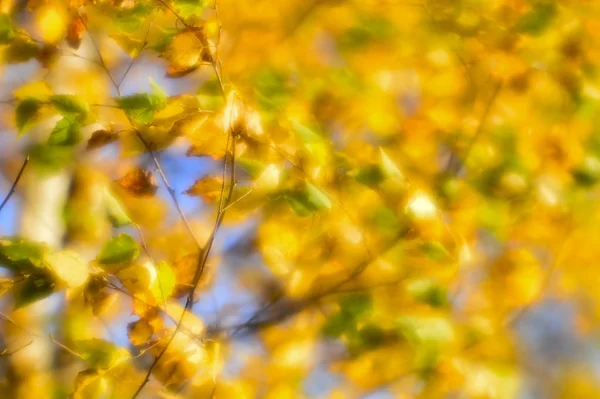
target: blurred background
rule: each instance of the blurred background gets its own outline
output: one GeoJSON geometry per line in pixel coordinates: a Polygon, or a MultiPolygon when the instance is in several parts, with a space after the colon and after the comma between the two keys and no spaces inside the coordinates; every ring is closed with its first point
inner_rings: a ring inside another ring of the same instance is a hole
{"type": "MultiPolygon", "coordinates": [[[[28,154],[30,159],[13,195],[0,212],[0,235],[21,237],[76,251],[92,263],[109,237],[125,232],[140,241],[136,227],[113,227],[103,212],[104,191],[111,189],[144,237],[152,257],[170,263],[179,282],[188,279],[198,251],[148,151],[137,140],[112,98],[152,91],[152,80],[171,97],[192,95],[209,116],[202,128],[174,136],[172,126],[155,123],[144,131],[196,237],[204,243],[210,235],[216,213],[214,197],[184,194],[200,178],[221,174],[224,162],[212,149],[225,104],[211,63],[189,66],[174,44],[183,28],[181,18],[203,26],[218,62],[226,91],[236,90],[247,108],[250,139],[242,143],[237,164],[239,185],[251,191],[232,205],[219,232],[192,311],[202,321],[202,348],[222,344],[217,372],[184,350],[173,368],[159,368],[140,397],[185,398],[398,398],[555,399],[600,397],[599,294],[600,222],[600,132],[598,128],[600,3],[588,0],[292,0],[281,2],[254,0],[184,1],[100,1],[0,0],[0,9],[20,31],[23,43],[0,44],[0,200],[8,194],[28,154]],[[77,95],[89,103],[96,120],[82,129],[83,141],[67,150],[45,144],[59,117],[49,113],[26,133],[18,132],[14,109],[19,100],[46,92],[77,95]],[[159,187],[155,196],[136,196],[114,183],[134,167],[152,170],[159,187]],[[288,193],[302,181],[320,188],[326,205],[306,210],[288,193]],[[268,195],[258,191],[256,167],[277,169],[276,190],[268,195]],[[97,146],[90,141],[93,132],[107,128],[119,137],[97,146]]],[[[140,319],[130,293],[105,288],[84,300],[71,291],[59,291],[38,302],[15,310],[10,270],[2,268],[0,361],[1,397],[69,398],[84,363],[69,351],[79,340],[100,338],[129,354],[126,379],[137,387],[156,353],[132,339],[132,325],[140,319]]],[[[83,393],[81,397],[131,397],[131,387],[104,393],[83,393]]],[[[182,295],[173,300],[181,309],[182,295]]]]}

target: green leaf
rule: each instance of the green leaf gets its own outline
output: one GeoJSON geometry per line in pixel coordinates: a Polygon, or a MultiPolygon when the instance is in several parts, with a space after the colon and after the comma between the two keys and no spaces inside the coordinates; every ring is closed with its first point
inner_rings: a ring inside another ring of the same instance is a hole
{"type": "Polygon", "coordinates": [[[292,209],[297,215],[302,217],[310,215],[318,211],[331,209],[331,202],[325,193],[320,189],[310,183],[307,182],[302,190],[290,191],[284,194],[284,198],[288,201],[292,209]]]}
{"type": "Polygon", "coordinates": [[[516,29],[519,32],[527,33],[535,35],[544,32],[550,24],[557,12],[555,1],[541,0],[534,5],[531,11],[527,13],[517,22],[516,29]]]}
{"type": "Polygon", "coordinates": [[[16,125],[19,133],[22,133],[28,125],[30,125],[34,123],[37,116],[39,110],[43,104],[40,100],[32,98],[27,98],[20,102],[15,111],[16,115],[16,125]]]}
{"type": "Polygon", "coordinates": [[[32,275],[28,277],[20,288],[15,294],[15,308],[20,308],[50,296],[54,292],[55,284],[49,277],[49,276],[38,274],[36,275],[32,275]]]}
{"type": "Polygon", "coordinates": [[[290,120],[291,124],[293,130],[298,138],[302,142],[306,152],[313,160],[319,164],[324,164],[327,158],[328,154],[327,144],[324,138],[308,127],[294,120],[290,120]]]}
{"type": "Polygon", "coordinates": [[[441,307],[448,304],[448,299],[446,290],[434,281],[427,279],[418,279],[410,282],[407,286],[408,293],[419,302],[425,303],[433,307],[441,307]]]}
{"type": "Polygon", "coordinates": [[[165,98],[163,92],[158,94],[140,93],[129,96],[116,98],[115,100],[119,106],[134,123],[143,125],[148,124],[153,121],[156,110],[157,111],[165,105],[165,98]]]}
{"type": "Polygon", "coordinates": [[[144,22],[148,20],[148,16],[157,8],[150,4],[141,2],[132,8],[112,7],[108,8],[107,12],[110,16],[111,24],[113,24],[117,31],[124,32],[128,32],[132,33],[140,28],[144,22]]]}
{"type": "Polygon", "coordinates": [[[48,144],[54,146],[72,146],[80,142],[82,139],[81,129],[79,123],[75,120],[69,117],[63,117],[55,126],[48,139],[48,144]]]}
{"type": "Polygon", "coordinates": [[[14,38],[14,33],[10,16],[8,14],[0,13],[0,44],[8,44],[14,38]]]}
{"type": "Polygon", "coordinates": [[[12,270],[16,272],[24,271],[31,272],[43,267],[43,260],[44,254],[47,250],[46,246],[40,243],[21,239],[10,238],[0,240],[0,263],[12,270]]]}
{"type": "Polygon", "coordinates": [[[154,96],[154,100],[159,104],[164,104],[168,98],[168,94],[160,87],[152,77],[149,77],[149,79],[152,95],[154,96]]]}
{"type": "Polygon", "coordinates": [[[83,115],[83,116],[89,112],[89,104],[76,96],[72,95],[54,95],[50,97],[50,101],[61,114],[65,116],[69,116],[73,114],[78,115],[83,115]]]}
{"type": "Polygon", "coordinates": [[[175,9],[178,11],[179,15],[185,18],[192,16],[201,16],[208,2],[204,0],[174,0],[175,9]]]}
{"type": "Polygon", "coordinates": [[[122,348],[117,347],[114,343],[102,339],[94,338],[92,339],[76,341],[74,344],[76,350],[88,364],[91,367],[103,370],[107,370],[116,365],[121,361],[129,357],[127,351],[122,348]]]}
{"type": "Polygon", "coordinates": [[[350,314],[354,317],[358,317],[367,314],[371,312],[373,307],[372,298],[369,294],[356,294],[354,295],[346,295],[340,299],[340,305],[342,309],[350,314]]]}
{"type": "Polygon", "coordinates": [[[592,155],[588,155],[583,160],[582,164],[572,170],[571,173],[575,180],[577,184],[583,186],[587,187],[592,186],[597,183],[600,179],[600,161],[597,157],[592,155]]]}
{"type": "Polygon", "coordinates": [[[355,326],[355,320],[352,315],[346,312],[337,312],[327,317],[327,318],[322,328],[322,333],[326,336],[336,338],[342,336],[345,332],[349,330],[355,326]]]}
{"type": "Polygon", "coordinates": [[[32,164],[34,164],[41,170],[52,172],[64,168],[72,162],[75,154],[72,146],[58,146],[45,143],[46,144],[36,144],[29,148],[29,153],[31,158],[32,164]]]}
{"type": "Polygon", "coordinates": [[[117,228],[132,224],[132,222],[129,216],[124,208],[120,202],[107,188],[105,191],[105,207],[107,215],[113,226],[117,228]]]}
{"type": "Polygon", "coordinates": [[[10,64],[14,64],[26,62],[37,56],[40,52],[40,47],[30,39],[22,37],[15,37],[10,44],[3,49],[3,53],[0,58],[3,59],[4,63],[10,64]]]}
{"type": "Polygon", "coordinates": [[[451,259],[452,257],[448,251],[441,243],[434,241],[428,241],[419,245],[419,247],[425,256],[435,261],[440,262],[445,262],[451,259]]]}
{"type": "Polygon", "coordinates": [[[265,164],[257,160],[245,157],[241,157],[236,160],[237,164],[249,174],[253,178],[257,178],[262,172],[266,166],[265,164]]]}
{"type": "Polygon", "coordinates": [[[127,263],[131,262],[137,258],[139,254],[139,247],[133,238],[126,234],[123,233],[115,237],[112,237],[103,247],[98,256],[97,259],[100,264],[110,264],[127,263]]]}

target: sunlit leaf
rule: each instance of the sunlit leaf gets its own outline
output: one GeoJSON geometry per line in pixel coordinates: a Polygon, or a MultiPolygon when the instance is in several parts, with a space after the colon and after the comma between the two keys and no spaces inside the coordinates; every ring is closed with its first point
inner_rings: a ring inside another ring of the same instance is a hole
{"type": "Polygon", "coordinates": [[[190,187],[183,193],[189,196],[197,196],[201,197],[207,201],[211,202],[215,201],[220,198],[223,187],[223,181],[221,177],[215,176],[209,176],[199,179],[190,187]]]}
{"type": "Polygon", "coordinates": [[[172,294],[176,284],[176,276],[172,268],[168,263],[163,261],[156,265],[157,276],[155,281],[151,288],[151,290],[154,296],[159,302],[164,299],[169,298],[172,294]]]}
{"type": "Polygon", "coordinates": [[[71,251],[59,251],[57,252],[51,252],[44,255],[44,262],[55,275],[61,280],[66,283],[67,287],[76,288],[82,286],[87,280],[89,276],[88,264],[76,253],[71,251]]]}
{"type": "Polygon", "coordinates": [[[95,369],[86,369],[78,373],[75,382],[75,389],[72,395],[73,399],[101,399],[105,394],[109,387],[108,382],[102,374],[95,369]]]}
{"type": "Polygon", "coordinates": [[[298,216],[308,216],[318,211],[331,209],[332,205],[328,196],[319,188],[310,183],[307,182],[302,189],[294,191],[287,192],[285,196],[293,210],[298,216]]]}

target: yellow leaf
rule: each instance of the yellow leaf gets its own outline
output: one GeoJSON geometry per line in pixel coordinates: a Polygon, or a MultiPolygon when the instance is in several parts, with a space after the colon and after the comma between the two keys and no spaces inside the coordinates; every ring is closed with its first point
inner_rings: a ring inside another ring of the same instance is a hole
{"type": "Polygon", "coordinates": [[[148,342],[151,338],[155,331],[148,321],[141,319],[128,325],[128,338],[132,344],[138,346],[148,342]]]}
{"type": "Polygon", "coordinates": [[[181,119],[174,123],[173,128],[173,134],[177,136],[182,136],[193,137],[200,129],[204,124],[208,118],[207,113],[199,112],[194,114],[187,116],[181,119]]]}
{"type": "Polygon", "coordinates": [[[211,176],[207,176],[196,181],[193,186],[192,186],[184,192],[186,195],[193,196],[200,196],[208,202],[213,202],[220,198],[223,187],[223,179],[220,177],[211,176]]]}
{"type": "Polygon", "coordinates": [[[188,29],[179,33],[175,36],[163,56],[168,60],[171,67],[179,70],[183,70],[195,67],[200,63],[202,52],[204,45],[194,31],[188,29]]]}
{"type": "Polygon", "coordinates": [[[81,259],[77,253],[69,251],[60,251],[45,254],[44,260],[50,268],[60,279],[66,283],[68,287],[74,288],[82,286],[87,281],[89,274],[88,263],[81,259]]]}
{"type": "Polygon", "coordinates": [[[149,290],[155,282],[157,278],[157,272],[154,266],[150,261],[143,264],[137,264],[124,268],[117,273],[117,276],[128,291],[132,293],[140,293],[149,290]]]}
{"type": "Polygon", "coordinates": [[[281,173],[279,168],[274,164],[270,164],[264,169],[257,179],[253,182],[253,189],[259,192],[265,193],[274,191],[279,186],[280,178],[281,173]]]}
{"type": "Polygon", "coordinates": [[[72,395],[73,399],[100,399],[104,396],[108,388],[108,384],[104,376],[103,376],[96,370],[90,369],[79,372],[75,380],[75,390],[72,395]]]}
{"type": "Polygon", "coordinates": [[[65,35],[68,21],[66,11],[62,8],[50,2],[49,4],[38,9],[36,15],[36,22],[41,35],[44,41],[52,43],[55,43],[62,39],[65,35]]]}

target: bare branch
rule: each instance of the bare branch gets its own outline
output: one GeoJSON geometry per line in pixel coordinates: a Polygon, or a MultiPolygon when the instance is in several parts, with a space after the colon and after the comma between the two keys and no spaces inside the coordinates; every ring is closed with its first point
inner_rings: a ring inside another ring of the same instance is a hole
{"type": "Polygon", "coordinates": [[[30,159],[29,155],[27,155],[14,181],[8,193],[0,205],[0,213],[2,210],[8,202],[16,190],[18,184],[28,164],[30,159]]]}

